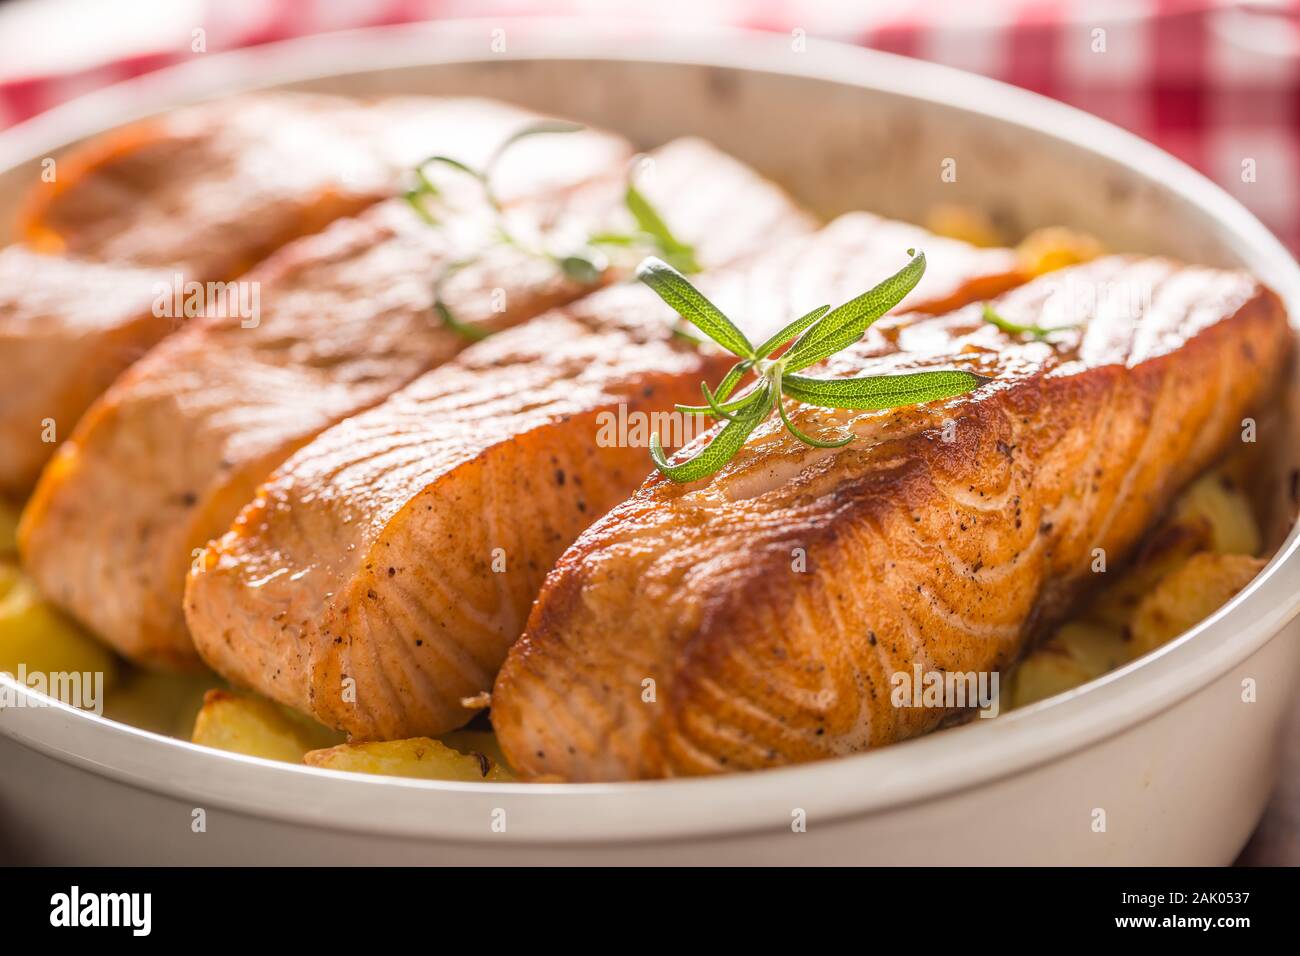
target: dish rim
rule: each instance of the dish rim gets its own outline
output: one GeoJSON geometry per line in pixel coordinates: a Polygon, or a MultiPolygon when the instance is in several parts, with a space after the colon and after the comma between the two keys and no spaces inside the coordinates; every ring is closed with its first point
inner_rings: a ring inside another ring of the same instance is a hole
{"type": "MultiPolygon", "coordinates": [[[[433,838],[624,842],[738,833],[789,825],[789,808],[803,807],[823,821],[883,812],[947,796],[1047,764],[1124,732],[1198,692],[1274,639],[1300,610],[1299,524],[1252,583],[1214,615],[1161,649],[1084,686],[981,725],[981,721],[862,754],[784,768],[704,778],[601,784],[467,784],[357,775],[220,752],[109,720],[44,698],[43,706],[6,709],[0,731],[40,752],[146,790],[262,817],[381,835],[433,838]],[[527,827],[491,835],[476,814],[504,801],[529,818],[527,827]]],[[[816,56],[790,57],[785,35],[713,27],[678,31],[653,23],[552,18],[491,18],[379,27],[300,38],[248,49],[211,54],[90,93],[0,133],[0,172],[39,158],[83,137],[182,103],[243,91],[400,68],[506,59],[637,62],[732,69],[821,80],[952,107],[988,120],[1035,130],[1068,146],[1112,161],[1210,216],[1232,249],[1283,298],[1292,317],[1300,315],[1300,266],[1270,232],[1235,199],[1184,163],[1119,127],[1054,100],[956,69],[828,40],[815,40],[816,56]],[[506,53],[488,53],[480,38],[496,26],[513,33],[506,53]]],[[[40,703],[42,696],[0,676],[22,698],[40,703]]]]}

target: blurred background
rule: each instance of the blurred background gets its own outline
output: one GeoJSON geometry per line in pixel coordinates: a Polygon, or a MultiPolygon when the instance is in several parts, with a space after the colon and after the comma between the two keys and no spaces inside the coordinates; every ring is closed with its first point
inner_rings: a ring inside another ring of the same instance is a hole
{"type": "Polygon", "coordinates": [[[80,93],[197,55],[314,33],[421,20],[472,17],[598,16],[671,22],[682,29],[728,25],[849,42],[939,62],[991,76],[1067,102],[1128,128],[1194,165],[1243,201],[1296,253],[1300,245],[1300,0],[946,0],[658,0],[651,4],[626,0],[0,0],[0,129],[80,93]],[[193,51],[195,30],[201,28],[204,50],[193,51]]]}
{"type": "MultiPolygon", "coordinates": [[[[1300,0],[992,0],[985,2],[930,0],[655,0],[651,4],[623,0],[80,0],[0,0],[0,130],[85,92],[197,56],[317,33],[424,20],[476,17],[486,21],[547,16],[616,17],[634,27],[639,20],[683,30],[732,26],[806,37],[813,56],[817,39],[832,39],[943,63],[999,79],[1072,104],[1131,130],[1195,166],[1253,210],[1295,252],[1300,253],[1300,0]]],[[[1269,812],[1241,861],[1249,863],[1300,863],[1300,714],[1298,709],[1288,741],[1288,766],[1269,812]]]]}

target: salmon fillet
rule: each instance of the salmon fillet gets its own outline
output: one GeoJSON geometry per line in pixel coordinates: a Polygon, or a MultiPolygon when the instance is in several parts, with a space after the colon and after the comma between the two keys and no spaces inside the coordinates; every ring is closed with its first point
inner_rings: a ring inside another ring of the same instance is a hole
{"type": "MultiPolygon", "coordinates": [[[[55,179],[35,185],[18,229],[30,248],[14,247],[0,256],[0,490],[15,499],[26,494],[54,450],[45,422],[53,419],[57,436],[68,435],[90,404],[128,365],[177,327],[184,315],[155,316],[152,309],[160,290],[233,278],[277,248],[392,195],[402,187],[404,170],[435,150],[479,165],[503,139],[539,117],[513,106],[475,99],[397,98],[372,103],[306,94],[258,94],[185,109],[106,134],[58,159],[55,179]]],[[[589,131],[523,141],[504,157],[493,180],[504,202],[566,190],[615,170],[631,156],[628,143],[612,135],[589,131]]],[[[474,189],[464,176],[449,188],[474,189]]]]}
{"type": "Polygon", "coordinates": [[[877,323],[878,333],[823,367],[822,377],[961,367],[996,379],[963,397],[890,411],[830,411],[800,406],[794,424],[811,434],[850,428],[858,439],[842,449],[808,449],[771,421],[715,476],[683,486],[657,476],[585,532],[554,568],[494,687],[491,718],[513,768],[580,781],[665,777],[769,767],[861,751],[934,730],[950,710],[893,705],[894,674],[922,672],[988,673],[1008,666],[1042,625],[1059,620],[1093,580],[1098,547],[1114,569],[1179,488],[1239,438],[1243,417],[1262,404],[1275,385],[1291,338],[1280,301],[1249,275],[1147,259],[1110,258],[1033,281],[997,301],[997,313],[1014,323],[1035,324],[1051,313],[1086,323],[1081,330],[1058,334],[1059,344],[1022,340],[983,322],[977,306],[940,318],[877,323]]]}
{"type": "MultiPolygon", "coordinates": [[[[697,402],[701,380],[717,381],[734,358],[699,349],[671,333],[677,316],[644,286],[624,284],[470,348],[378,406],[323,433],[279,468],[222,539],[213,543],[187,586],[187,618],[200,653],[220,674],[363,739],[441,734],[468,721],[475,711],[461,700],[488,690],[551,564],[590,522],[636,489],[649,467],[647,413],[664,414],[677,402],[697,402]]],[[[701,286],[758,340],[812,305],[853,297],[904,262],[909,245],[923,245],[933,265],[909,301],[913,308],[937,307],[1015,283],[1015,256],[1007,250],[980,250],[865,214],[852,214],[807,238],[795,239],[736,269],[701,278],[701,286]]]]}
{"type": "MultiPolygon", "coordinates": [[[[432,312],[432,278],[476,248],[496,221],[475,189],[476,206],[445,217],[445,226],[431,229],[403,200],[392,200],[282,249],[241,281],[256,283],[267,309],[252,329],[235,317],[205,317],[167,340],[127,372],[91,410],[47,469],[23,517],[19,544],[27,569],[50,598],[129,657],[148,663],[181,666],[197,662],[181,610],[184,579],[197,550],[225,530],[273,467],[324,428],[383,399],[427,369],[446,362],[468,343],[432,312]]],[[[655,153],[656,175],[646,189],[673,226],[680,210],[705,206],[721,223],[739,223],[759,237],[806,230],[806,219],[778,189],[699,141],[687,141],[655,153]],[[712,181],[740,177],[749,187],[735,192],[710,189],[712,181]]],[[[443,292],[458,321],[488,329],[516,324],[588,292],[545,260],[500,243],[448,282],[443,292]]],[[[575,189],[571,209],[588,231],[622,227],[623,164],[620,160],[608,177],[575,189]]],[[[701,240],[697,252],[704,262],[736,250],[726,227],[710,220],[708,229],[724,237],[719,242],[681,230],[679,236],[701,240]]],[[[554,219],[562,198],[548,192],[534,207],[521,200],[513,208],[514,218],[554,219]]],[[[554,226],[563,231],[574,223],[563,216],[554,226]]]]}
{"type": "Polygon", "coordinates": [[[29,491],[58,441],[118,373],[170,330],[173,324],[151,314],[155,284],[170,281],[166,270],[103,264],[35,253],[19,245],[0,250],[0,390],[0,496],[18,501],[29,491]]]}
{"type": "MultiPolygon", "coordinates": [[[[409,167],[432,153],[445,153],[477,168],[506,137],[539,118],[538,114],[503,103],[477,98],[399,97],[369,101],[302,93],[257,93],[176,110],[102,135],[58,158],[54,180],[35,184],[20,218],[18,234],[31,248],[105,261],[148,266],[167,265],[198,281],[234,278],[283,245],[399,192],[409,167]]],[[[570,187],[600,176],[632,154],[628,142],[598,130],[522,141],[504,157],[494,176],[494,186],[504,202],[570,187]]]]}

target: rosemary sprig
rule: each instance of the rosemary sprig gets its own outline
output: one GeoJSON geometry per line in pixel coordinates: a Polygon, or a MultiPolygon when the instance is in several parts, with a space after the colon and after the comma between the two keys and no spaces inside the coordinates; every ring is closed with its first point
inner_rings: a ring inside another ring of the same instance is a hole
{"type": "Polygon", "coordinates": [[[624,195],[624,203],[637,225],[639,232],[624,237],[606,233],[592,238],[593,244],[629,244],[656,249],[662,258],[684,273],[695,273],[701,271],[692,246],[677,239],[650,202],[636,186],[630,172],[624,195]]]}
{"type": "Polygon", "coordinates": [[[416,183],[406,194],[406,198],[426,220],[433,224],[437,223],[423,206],[423,198],[439,196],[439,190],[428,178],[424,171],[427,166],[434,164],[442,164],[474,177],[479,181],[485,197],[499,216],[503,208],[492,186],[492,174],[501,157],[515,144],[534,135],[577,132],[583,129],[582,125],[563,121],[544,120],[524,127],[509,136],[493,150],[481,169],[476,169],[452,157],[440,154],[431,155],[416,166],[414,172],[416,183]]]}
{"type": "MultiPolygon", "coordinates": [[[[434,227],[441,225],[429,206],[441,193],[425,171],[429,165],[442,164],[476,179],[496,218],[495,243],[510,245],[550,262],[570,280],[589,287],[603,282],[611,265],[609,250],[619,249],[633,255],[655,252],[685,273],[700,271],[693,247],[677,238],[633,181],[636,160],[630,165],[623,201],[637,227],[630,232],[598,232],[572,247],[556,253],[542,236],[540,241],[528,241],[510,231],[503,206],[492,185],[493,172],[501,157],[517,142],[536,135],[572,133],[585,129],[581,124],[548,120],[526,126],[505,139],[478,170],[448,155],[430,155],[413,170],[413,185],[405,192],[405,199],[425,222],[434,227]]],[[[447,280],[457,272],[479,260],[485,249],[474,255],[448,264],[434,282],[434,311],[448,327],[463,336],[477,341],[493,333],[457,320],[442,294],[447,280]]]]}
{"type": "Polygon", "coordinates": [[[489,336],[491,331],[477,326],[459,321],[445,302],[443,295],[443,286],[453,275],[474,262],[476,258],[468,258],[454,261],[448,265],[436,279],[433,287],[434,297],[433,308],[435,313],[444,324],[458,334],[471,341],[479,341],[489,336]]]}
{"type": "Polygon", "coordinates": [[[961,395],[990,380],[986,377],[957,369],[837,379],[824,379],[796,374],[858,341],[872,323],[899,303],[915,286],[926,269],[924,253],[908,249],[910,260],[903,268],[868,291],[838,307],[822,306],[796,319],[755,349],[741,330],[669,263],[649,257],[637,269],[637,275],[683,318],[740,359],[712,391],[706,382],[701,383],[705,406],[677,405],[680,412],[710,416],[726,423],[695,456],[674,465],[667,460],[658,433],[651,435],[651,456],[657,470],[675,482],[692,482],[716,473],[740,450],[751,433],[776,410],[788,430],[801,442],[819,448],[842,447],[854,439],[853,433],[829,439],[807,435],[794,425],[784,405],[785,398],[822,408],[881,410],[961,395]],[[752,372],[754,379],[734,400],[730,397],[744,377],[752,372]],[[777,358],[771,357],[788,343],[793,343],[777,358]]]}
{"type": "Polygon", "coordinates": [[[1012,322],[1000,316],[989,303],[983,303],[982,320],[993,325],[1005,333],[1012,335],[1027,335],[1036,340],[1045,341],[1054,333],[1074,329],[1080,327],[1076,324],[1048,327],[1037,325],[1024,325],[1012,322]]]}

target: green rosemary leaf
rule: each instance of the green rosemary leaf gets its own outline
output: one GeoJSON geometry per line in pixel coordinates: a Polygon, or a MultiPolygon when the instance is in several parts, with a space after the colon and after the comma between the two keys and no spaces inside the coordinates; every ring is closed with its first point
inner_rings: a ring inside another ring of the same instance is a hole
{"type": "Polygon", "coordinates": [[[670,464],[666,458],[657,432],[652,435],[650,450],[655,467],[668,478],[676,482],[690,482],[712,475],[726,465],[736,454],[756,427],[770,414],[772,397],[770,389],[764,388],[759,398],[746,408],[745,413],[732,417],[699,453],[683,462],[670,464]]]}
{"type": "Polygon", "coordinates": [[[430,195],[427,191],[421,188],[411,188],[404,193],[403,197],[419,217],[427,224],[431,226],[438,226],[438,221],[428,209],[423,201],[426,196],[430,195]]]}
{"type": "Polygon", "coordinates": [[[594,245],[612,245],[626,247],[632,247],[650,244],[651,237],[645,234],[637,233],[623,233],[602,232],[592,234],[588,239],[588,243],[594,245]]]}
{"type": "Polygon", "coordinates": [[[483,178],[487,179],[502,156],[513,146],[523,139],[538,135],[575,133],[582,131],[585,127],[581,124],[560,120],[542,120],[523,127],[516,131],[499,144],[490,155],[483,167],[483,178]]]}
{"type": "Polygon", "coordinates": [[[932,401],[964,394],[989,381],[987,377],[964,371],[943,370],[935,371],[836,379],[824,379],[788,374],[781,381],[784,393],[793,399],[821,407],[866,410],[881,410],[932,401]]]}
{"type": "MultiPolygon", "coordinates": [[[[762,382],[753,382],[750,387],[740,394],[740,398],[734,398],[728,402],[723,401],[722,390],[711,394],[717,407],[728,414],[754,401],[754,397],[763,387],[762,382]]],[[[708,405],[678,405],[677,411],[683,412],[687,415],[714,415],[714,406],[708,405]]],[[[709,382],[698,382],[706,386],[709,382]]],[[[724,377],[723,383],[728,384],[724,377]]]]}
{"type": "Polygon", "coordinates": [[[462,322],[457,319],[443,298],[443,287],[450,278],[462,269],[477,261],[476,256],[450,262],[435,281],[433,285],[433,309],[444,324],[454,332],[471,341],[479,341],[490,336],[492,331],[462,322]]]}
{"type": "MultiPolygon", "coordinates": [[[[751,403],[757,393],[763,386],[761,382],[755,382],[737,398],[730,401],[722,401],[718,396],[717,392],[713,393],[714,401],[722,411],[729,414],[751,403]]],[[[678,411],[689,414],[702,415],[708,415],[713,414],[713,409],[710,405],[697,406],[678,404],[674,406],[678,411]]]]}
{"type": "Polygon", "coordinates": [[[485,162],[479,175],[484,187],[485,194],[492,205],[499,210],[501,205],[492,185],[492,175],[496,166],[504,154],[513,146],[522,140],[538,135],[575,133],[584,129],[584,125],[558,120],[542,120],[519,129],[498,145],[485,162]]]}
{"type": "Polygon", "coordinates": [[[629,181],[625,191],[625,205],[635,220],[640,231],[651,238],[663,257],[681,271],[687,273],[695,273],[701,271],[692,246],[677,239],[663,219],[644,195],[629,181]]]}
{"type": "Polygon", "coordinates": [[[429,226],[438,226],[439,222],[430,210],[426,200],[440,195],[440,190],[425,172],[423,163],[411,169],[411,175],[415,182],[413,186],[405,191],[403,197],[420,218],[424,220],[429,226]]]}
{"type": "Polygon", "coordinates": [[[707,382],[701,381],[701,390],[708,407],[716,418],[723,419],[730,421],[734,420],[735,416],[721,407],[713,393],[709,388],[707,382]]]}
{"type": "Polygon", "coordinates": [[[746,372],[754,365],[747,359],[736,364],[728,371],[719,385],[715,394],[719,402],[725,402],[746,372]]]}
{"type": "Polygon", "coordinates": [[[756,349],[756,353],[759,358],[766,358],[779,347],[798,335],[811,325],[823,317],[831,309],[831,305],[824,305],[795,320],[772,336],[756,349]]]}
{"type": "Polygon", "coordinates": [[[984,321],[995,326],[1005,333],[1012,335],[1028,335],[1038,340],[1045,340],[1054,332],[1079,328],[1078,324],[1073,324],[1051,327],[1045,327],[1037,325],[1023,325],[1009,321],[999,315],[989,303],[984,303],[982,317],[984,321]]]}
{"type": "MultiPolygon", "coordinates": [[[[714,398],[722,412],[731,413],[751,403],[759,391],[766,386],[760,381],[754,383],[738,397],[730,401],[723,401],[718,397],[719,393],[714,392],[714,398]]],[[[687,414],[708,415],[713,414],[713,408],[707,405],[697,406],[678,404],[674,407],[679,411],[687,414]]]]}
{"type": "Polygon", "coordinates": [[[434,303],[434,308],[439,317],[450,329],[463,337],[472,341],[479,341],[490,336],[492,331],[461,322],[455,318],[451,310],[442,299],[438,298],[434,303]]]}
{"type": "Polygon", "coordinates": [[[784,376],[783,369],[778,365],[774,370],[773,382],[774,402],[784,426],[797,440],[809,446],[821,448],[832,448],[841,447],[852,441],[855,436],[851,433],[841,439],[835,440],[824,440],[811,437],[798,428],[791,420],[785,408],[783,396],[783,382],[784,376]]]}
{"type": "Polygon", "coordinates": [[[782,400],[778,399],[775,404],[786,429],[800,441],[813,447],[824,448],[832,448],[841,447],[853,441],[856,436],[849,434],[840,440],[827,440],[817,439],[807,435],[795,426],[789,417],[782,400]]]}
{"type": "Polygon", "coordinates": [[[742,358],[754,359],[755,354],[752,346],[742,332],[677,270],[661,259],[650,257],[642,261],[636,272],[637,278],[648,286],[682,316],[724,348],[742,358]]]}
{"type": "Polygon", "coordinates": [[[574,253],[557,258],[557,262],[562,272],[569,278],[581,284],[592,285],[599,283],[608,267],[608,262],[603,256],[593,252],[592,254],[574,253]]]}
{"type": "Polygon", "coordinates": [[[690,332],[683,322],[675,325],[670,331],[673,336],[681,339],[697,346],[704,344],[707,340],[690,332]]]}
{"type": "Polygon", "coordinates": [[[908,249],[911,259],[906,266],[868,291],[833,310],[804,333],[781,359],[789,371],[799,371],[857,342],[872,323],[899,303],[917,285],[927,266],[924,253],[908,249]]]}
{"type": "Polygon", "coordinates": [[[429,156],[416,166],[416,174],[422,181],[422,185],[426,191],[438,192],[424,172],[424,168],[432,164],[441,164],[449,166],[480,180],[484,180],[484,174],[457,159],[449,156],[439,154],[429,156]]]}

